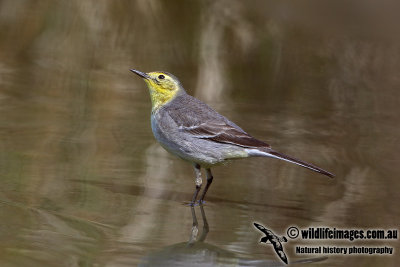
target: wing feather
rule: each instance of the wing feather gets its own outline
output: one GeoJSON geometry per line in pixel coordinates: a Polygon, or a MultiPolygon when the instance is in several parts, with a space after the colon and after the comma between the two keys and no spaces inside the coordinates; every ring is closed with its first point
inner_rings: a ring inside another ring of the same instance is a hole
{"type": "Polygon", "coordinates": [[[205,139],[220,143],[230,144],[247,148],[266,147],[270,147],[268,144],[253,137],[247,133],[237,125],[215,111],[207,105],[200,101],[188,95],[184,95],[185,99],[181,99],[181,101],[185,101],[187,105],[177,105],[168,109],[168,112],[178,126],[180,131],[190,134],[195,137],[201,139],[205,139]]]}
{"type": "Polygon", "coordinates": [[[235,145],[248,148],[263,147],[269,147],[266,143],[256,139],[248,134],[230,125],[226,124],[221,125],[220,123],[216,124],[212,122],[203,123],[196,126],[186,127],[180,127],[180,130],[189,133],[198,138],[211,140],[215,142],[224,143],[235,145]]]}

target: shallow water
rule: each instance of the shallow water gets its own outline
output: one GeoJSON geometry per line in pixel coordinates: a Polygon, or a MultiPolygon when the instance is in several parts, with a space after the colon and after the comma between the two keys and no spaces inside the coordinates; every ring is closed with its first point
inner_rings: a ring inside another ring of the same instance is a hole
{"type": "MultiPolygon", "coordinates": [[[[215,266],[283,266],[271,245],[258,243],[263,234],[253,227],[253,222],[259,222],[281,237],[291,225],[306,229],[313,226],[353,229],[397,229],[399,225],[399,141],[400,59],[397,14],[394,4],[382,5],[354,1],[352,7],[336,2],[319,5],[256,1],[248,6],[239,1],[35,1],[0,1],[0,184],[0,266],[145,266],[215,266]],[[164,151],[153,138],[150,127],[150,100],[144,83],[130,72],[130,67],[144,71],[165,70],[179,77],[186,90],[234,121],[252,135],[269,143],[277,150],[313,163],[336,174],[336,179],[330,179],[294,165],[272,159],[256,158],[235,161],[213,169],[214,181],[208,193],[203,213],[198,205],[194,209],[182,204],[190,199],[194,190],[194,174],[191,166],[164,151]],[[198,226],[193,228],[193,218],[197,218],[198,226]]],[[[291,239],[283,246],[289,262],[317,266],[395,266],[398,260],[399,241],[308,241],[291,239]],[[395,255],[300,255],[294,252],[297,245],[364,246],[389,246],[395,248],[395,255]]]]}

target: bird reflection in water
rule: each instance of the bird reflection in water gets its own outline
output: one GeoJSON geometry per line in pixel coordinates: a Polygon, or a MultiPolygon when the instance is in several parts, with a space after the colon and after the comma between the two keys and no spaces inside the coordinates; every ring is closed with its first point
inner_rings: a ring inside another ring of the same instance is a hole
{"type": "MultiPolygon", "coordinates": [[[[199,205],[200,208],[203,225],[200,235],[199,234],[199,226],[194,206],[190,206],[191,210],[193,222],[188,242],[183,242],[167,246],[152,252],[143,258],[139,266],[161,266],[165,267],[172,266],[176,267],[183,266],[252,266],[285,266],[287,265],[275,260],[255,259],[250,259],[227,250],[205,242],[205,240],[209,231],[209,227],[203,205],[199,205]]],[[[327,259],[327,257],[318,257],[320,258],[306,259],[292,262],[292,264],[308,263],[321,261],[327,259]]]]}

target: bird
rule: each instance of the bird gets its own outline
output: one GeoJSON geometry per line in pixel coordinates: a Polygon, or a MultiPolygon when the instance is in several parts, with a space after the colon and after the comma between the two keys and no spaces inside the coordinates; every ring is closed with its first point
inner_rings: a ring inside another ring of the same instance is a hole
{"type": "Polygon", "coordinates": [[[254,222],[255,227],[265,234],[265,236],[261,238],[260,243],[266,243],[269,241],[273,246],[275,251],[281,260],[287,264],[288,264],[288,260],[286,255],[284,251],[283,250],[282,242],[287,242],[287,238],[285,236],[281,237],[276,236],[272,231],[266,228],[262,225],[254,222]]]}
{"type": "Polygon", "coordinates": [[[306,162],[273,150],[269,144],[257,139],[246,132],[236,124],[217,112],[208,105],[187,93],[178,79],[173,74],[163,71],[158,71],[145,73],[134,69],[129,70],[141,77],[147,85],[152,103],[151,116],[151,126],[154,137],[166,151],[192,164],[195,172],[195,190],[190,205],[195,204],[203,183],[201,172],[201,168],[205,168],[207,181],[199,200],[199,204],[203,203],[207,192],[213,180],[211,168],[233,159],[253,157],[270,157],[296,164],[329,177],[335,177],[332,173],[306,162]]]}

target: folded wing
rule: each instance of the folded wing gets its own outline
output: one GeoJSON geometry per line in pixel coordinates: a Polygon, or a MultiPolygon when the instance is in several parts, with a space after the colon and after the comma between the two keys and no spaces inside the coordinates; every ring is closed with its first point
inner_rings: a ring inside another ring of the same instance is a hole
{"type": "Polygon", "coordinates": [[[238,126],[237,125],[215,111],[210,107],[204,103],[188,95],[177,96],[176,102],[185,102],[185,105],[180,105],[170,106],[167,111],[169,114],[171,119],[173,119],[179,128],[180,131],[190,134],[194,137],[201,139],[205,139],[216,142],[235,145],[248,148],[266,147],[267,148],[271,146],[251,136],[238,126]]]}
{"type": "Polygon", "coordinates": [[[247,148],[270,147],[267,143],[256,139],[240,129],[223,121],[209,121],[201,124],[189,126],[180,126],[179,129],[184,132],[189,133],[194,136],[201,139],[206,139],[214,141],[214,142],[230,144],[247,148]]]}

